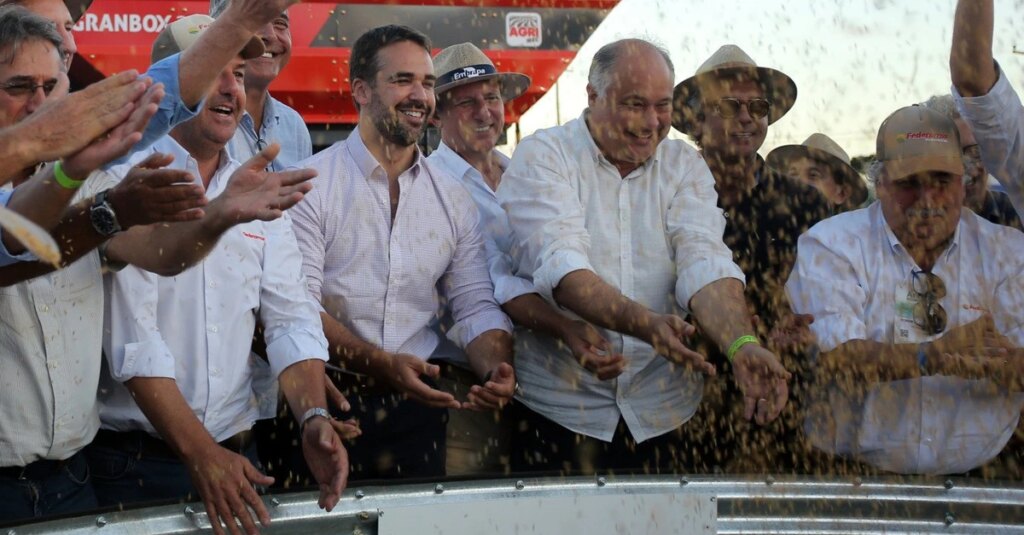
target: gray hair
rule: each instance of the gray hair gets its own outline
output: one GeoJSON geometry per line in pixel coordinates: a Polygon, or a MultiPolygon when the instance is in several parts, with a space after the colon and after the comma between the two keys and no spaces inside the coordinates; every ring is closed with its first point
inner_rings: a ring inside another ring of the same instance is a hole
{"type": "Polygon", "coordinates": [[[63,54],[63,40],[51,21],[33,13],[26,8],[9,4],[0,6],[0,62],[8,64],[12,63],[23,45],[34,40],[41,40],[51,43],[57,50],[59,54],[63,54]]]}
{"type": "Polygon", "coordinates": [[[954,121],[962,117],[957,109],[952,95],[946,94],[944,95],[935,95],[920,104],[922,106],[933,111],[937,112],[954,121]]]}
{"type": "Polygon", "coordinates": [[[612,73],[625,47],[631,44],[635,45],[640,44],[648,46],[657,51],[663,58],[673,78],[675,74],[674,66],[666,49],[658,45],[642,39],[622,39],[605,45],[599,49],[593,58],[588,75],[588,82],[598,94],[604,95],[612,81],[612,73]]]}

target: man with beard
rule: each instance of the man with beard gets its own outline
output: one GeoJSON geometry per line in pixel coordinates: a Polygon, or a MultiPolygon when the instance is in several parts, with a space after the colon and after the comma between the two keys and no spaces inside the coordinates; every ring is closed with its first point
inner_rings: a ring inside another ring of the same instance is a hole
{"type": "MultiPolygon", "coordinates": [[[[162,277],[131,266],[105,278],[106,305],[104,343],[107,366],[99,389],[101,429],[86,451],[101,506],[167,499],[203,499],[216,533],[222,533],[221,520],[237,535],[236,517],[248,533],[256,533],[249,506],[265,526],[270,517],[252,485],[266,485],[274,481],[260,473],[250,429],[258,413],[249,351],[257,319],[264,325],[270,366],[301,430],[301,448],[320,486],[320,507],[329,510],[338,502],[347,474],[345,451],[326,411],[324,371],[327,349],[317,308],[306,293],[301,272],[301,258],[289,221],[270,209],[256,221],[242,223],[221,236],[202,263],[173,277],[162,277]]],[[[229,157],[224,148],[236,129],[244,107],[244,61],[263,54],[261,48],[243,51],[224,69],[197,116],[108,173],[108,180],[116,180],[130,165],[164,152],[174,160],[169,167],[198,182],[214,201],[230,189],[237,170],[264,167],[276,154],[275,146],[243,165],[229,157]]],[[[196,45],[198,38],[186,29],[208,27],[212,19],[204,15],[192,15],[175,21],[156,38],[153,59],[196,45]]],[[[300,169],[289,174],[311,178],[312,172],[300,169]]],[[[294,187],[295,194],[309,189],[307,183],[294,187]]]]}
{"type": "Polygon", "coordinates": [[[391,25],[372,29],[361,36],[352,47],[349,78],[360,121],[348,138],[300,164],[318,171],[313,192],[291,212],[310,293],[322,307],[322,317],[332,360],[360,376],[341,375],[343,388],[358,386],[351,407],[364,433],[351,447],[353,477],[443,476],[447,409],[498,409],[511,398],[516,384],[511,362],[511,324],[494,299],[476,207],[468,193],[455,178],[422,157],[416,143],[435,109],[435,79],[428,38],[411,28],[391,25]],[[431,326],[444,304],[456,322],[447,334],[465,352],[480,383],[472,388],[465,403],[433,387],[440,367],[426,362],[440,341],[431,326]]]}
{"type": "Polygon", "coordinates": [[[965,206],[990,222],[1024,230],[1018,215],[1006,193],[990,190],[988,173],[981,158],[981,150],[971,128],[956,109],[955,100],[951,95],[936,95],[921,104],[949,118],[957,125],[965,167],[965,206]]]}
{"type": "MultiPolygon", "coordinates": [[[[311,156],[312,148],[309,132],[300,114],[284,103],[274,98],[269,92],[269,86],[287,65],[290,59],[292,47],[291,22],[287,9],[257,31],[256,35],[263,41],[266,50],[262,57],[247,61],[245,82],[246,96],[246,110],[235,134],[228,146],[228,151],[236,160],[245,161],[273,142],[281,145],[281,151],[269,168],[278,172],[311,156]]],[[[211,16],[217,18],[228,6],[231,0],[211,0],[211,16]]]]}
{"type": "MultiPolygon", "coordinates": [[[[796,390],[800,388],[801,369],[811,335],[807,326],[814,318],[792,314],[783,288],[795,258],[798,236],[830,213],[827,199],[817,190],[768,166],[758,152],[766,137],[769,125],[783,117],[796,102],[797,88],[792,79],[778,70],[760,66],[736,45],[724,45],[674,89],[675,111],[672,125],[695,141],[714,177],[719,206],[726,214],[724,241],[746,277],[745,295],[757,320],[758,334],[779,354],[787,368],[797,372],[796,390]]],[[[774,426],[763,430],[731,426],[710,432],[702,446],[728,468],[743,471],[758,470],[765,466],[777,466],[781,470],[790,469],[799,461],[796,436],[800,420],[795,403],[774,426]]],[[[721,426],[720,413],[738,412],[734,390],[713,390],[708,393],[710,414],[701,414],[721,426]]],[[[722,360],[712,344],[701,342],[714,361],[722,360]]]]}
{"type": "Polygon", "coordinates": [[[682,311],[691,311],[730,362],[739,389],[743,391],[743,417],[765,423],[777,417],[787,403],[789,374],[754,335],[743,294],[743,276],[721,239],[725,221],[716,203],[712,177],[700,156],[683,142],[666,139],[671,124],[673,67],[667,53],[644,40],[626,39],[609,44],[596,53],[588,76],[588,107],[578,120],[524,138],[504,175],[496,196],[508,215],[520,269],[548,301],[597,327],[611,343],[610,353],[623,355],[628,363],[614,381],[607,381],[585,369],[556,338],[539,331],[518,333],[516,369],[524,388],[517,397],[532,413],[529,432],[516,433],[528,443],[514,449],[524,467],[539,469],[665,471],[694,469],[689,421],[701,401],[704,375],[715,376],[715,367],[683,343],[694,328],[682,319],[682,311]]]}
{"type": "Polygon", "coordinates": [[[956,8],[950,57],[950,68],[953,85],[952,93],[959,111],[970,127],[977,140],[983,164],[1006,190],[1019,215],[1024,215],[1024,105],[993,56],[994,0],[959,0],[956,8]]]}
{"type": "Polygon", "coordinates": [[[814,446],[825,452],[868,464],[875,469],[908,474],[952,474],[968,472],[994,458],[1013,436],[1024,404],[1021,380],[1024,374],[1024,233],[988,222],[964,207],[964,168],[957,127],[950,119],[921,105],[898,109],[883,122],[877,135],[876,156],[881,165],[877,183],[879,201],[867,208],[838,215],[813,227],[799,239],[798,259],[786,287],[796,312],[814,315],[813,329],[821,351],[812,368],[818,388],[808,411],[805,431],[814,446]]]}

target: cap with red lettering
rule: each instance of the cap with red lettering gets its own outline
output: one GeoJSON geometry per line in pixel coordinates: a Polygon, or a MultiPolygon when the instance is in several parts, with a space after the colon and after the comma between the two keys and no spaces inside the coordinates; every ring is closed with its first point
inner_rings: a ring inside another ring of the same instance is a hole
{"type": "Polygon", "coordinates": [[[954,122],[945,116],[922,106],[915,105],[899,109],[883,121],[876,140],[876,158],[883,164],[886,175],[891,180],[899,180],[921,172],[943,172],[961,176],[964,172],[964,168],[958,130],[954,122]]]}
{"type": "MultiPolygon", "coordinates": [[[[206,14],[194,14],[180,18],[169,24],[161,31],[154,42],[151,54],[152,64],[172,55],[183,51],[193,44],[199,37],[215,20],[206,14]]],[[[262,40],[258,37],[254,36],[239,53],[243,59],[250,59],[262,56],[265,50],[262,40]]]]}

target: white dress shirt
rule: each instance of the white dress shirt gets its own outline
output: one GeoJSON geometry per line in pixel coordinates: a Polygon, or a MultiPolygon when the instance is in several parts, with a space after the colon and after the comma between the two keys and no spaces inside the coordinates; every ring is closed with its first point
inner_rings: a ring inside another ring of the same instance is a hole
{"type": "MultiPolygon", "coordinates": [[[[537,292],[553,303],[552,292],[564,276],[576,270],[590,270],[631,299],[660,314],[685,311],[691,297],[709,283],[724,278],[745,279],[722,240],[726,220],[718,207],[712,174],[698,153],[681,141],[663,140],[652,159],[625,177],[601,155],[586,125],[585,116],[561,126],[540,131],[521,141],[496,193],[506,211],[516,241],[511,251],[523,276],[532,277],[537,292]]],[[[573,431],[610,442],[621,416],[635,440],[642,441],[675,429],[693,415],[702,395],[703,379],[699,373],[687,373],[656,354],[651,346],[640,340],[605,330],[614,352],[623,354],[630,361],[626,371],[615,380],[601,381],[583,368],[561,342],[542,334],[521,329],[516,332],[516,372],[522,388],[520,399],[531,409],[573,431]]]]}
{"type": "MultiPolygon", "coordinates": [[[[41,459],[60,460],[69,458],[91,442],[99,426],[96,392],[102,358],[101,347],[103,296],[99,256],[94,250],[62,270],[6,287],[0,287],[0,466],[23,466],[41,459]]],[[[87,199],[99,191],[96,180],[90,179],[77,193],[72,203],[87,199]]]]}
{"type": "Polygon", "coordinates": [[[1001,70],[997,68],[997,81],[988,94],[976,97],[962,97],[954,86],[951,91],[960,113],[970,126],[979,145],[984,166],[1004,187],[1019,215],[1024,219],[1024,108],[1019,97],[1001,70]]]}
{"type": "MultiPolygon", "coordinates": [[[[848,455],[888,471],[921,474],[963,473],[984,463],[997,455],[1015,430],[1024,401],[1024,395],[994,389],[989,382],[934,375],[918,378],[871,384],[863,400],[824,384],[808,413],[820,416],[806,420],[807,435],[816,447],[839,455],[848,455]]],[[[889,344],[926,342],[941,335],[929,336],[914,324],[912,309],[915,298],[910,290],[912,272],[920,270],[886,223],[879,201],[866,208],[838,215],[816,225],[799,239],[797,263],[786,286],[795,313],[815,315],[811,327],[824,353],[850,340],[868,340],[889,344]]],[[[941,255],[931,272],[944,282],[947,294],[939,302],[948,313],[948,329],[968,323],[988,311],[1000,332],[1020,347],[1024,342],[1024,235],[1012,228],[993,225],[964,208],[950,247],[941,255]]]]}
{"type": "MultiPolygon", "coordinates": [[[[251,362],[250,350],[257,317],[263,325],[271,376],[275,378],[288,366],[307,359],[327,360],[327,346],[317,308],[307,295],[301,271],[301,259],[289,221],[283,218],[269,222],[258,221],[237,225],[227,230],[205,260],[175,277],[162,277],[131,267],[105,277],[104,283],[107,299],[104,342],[107,364],[100,391],[102,427],[122,431],[142,429],[153,434],[157,433],[121,383],[135,377],[173,378],[195,415],[218,442],[251,427],[259,414],[253,380],[256,363],[251,362]]],[[[196,161],[170,137],[162,138],[149,150],[135,154],[127,165],[140,161],[153,152],[172,154],[175,159],[172,168],[187,170],[201,183],[196,161]]],[[[220,164],[206,191],[211,199],[223,192],[232,173],[239,165],[222,150],[220,164]]],[[[117,167],[110,174],[122,177],[128,167],[117,167]]]]}
{"type": "Polygon", "coordinates": [[[427,360],[440,340],[431,325],[439,317],[443,293],[455,322],[451,336],[462,349],[483,332],[494,329],[511,332],[511,323],[494,300],[479,223],[478,211],[466,191],[456,180],[417,153],[414,164],[397,178],[400,186],[399,206],[392,224],[388,176],[366,147],[357,128],[344,140],[297,165],[318,171],[313,190],[291,212],[310,293],[323,310],[365,341],[388,351],[412,354],[427,360]]]}

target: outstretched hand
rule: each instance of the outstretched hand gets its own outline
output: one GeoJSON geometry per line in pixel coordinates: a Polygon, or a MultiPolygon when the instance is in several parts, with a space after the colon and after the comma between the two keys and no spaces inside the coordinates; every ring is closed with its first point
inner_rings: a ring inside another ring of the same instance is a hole
{"type": "Polygon", "coordinates": [[[224,192],[211,202],[208,212],[220,222],[224,228],[239,224],[257,220],[270,221],[281,217],[285,210],[297,204],[313,186],[307,182],[317,175],[313,169],[299,169],[280,172],[269,172],[266,168],[277,157],[281,146],[275,142],[247,161],[233,173],[224,192]]]}

